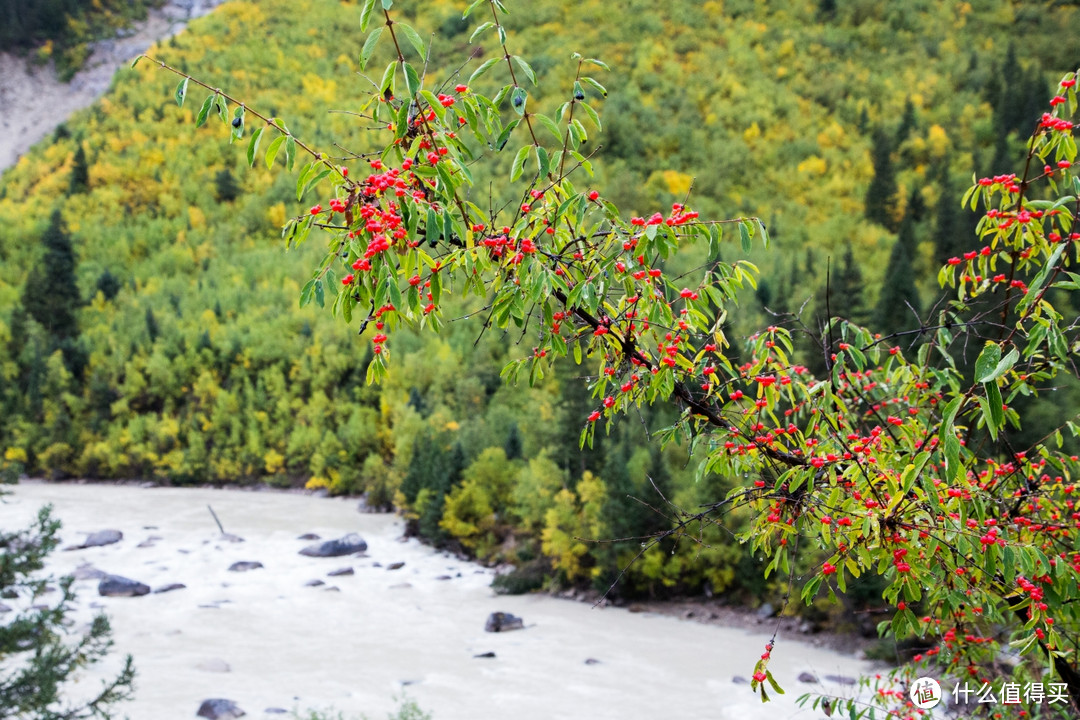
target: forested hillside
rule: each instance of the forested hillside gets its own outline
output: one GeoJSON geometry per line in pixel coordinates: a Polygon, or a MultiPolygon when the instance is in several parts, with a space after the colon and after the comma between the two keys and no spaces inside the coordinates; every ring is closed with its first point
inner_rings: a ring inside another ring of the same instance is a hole
{"type": "MultiPolygon", "coordinates": [[[[588,546],[575,537],[622,538],[649,534],[664,525],[659,500],[653,485],[687,508],[722,495],[727,479],[694,477],[696,465],[678,445],[662,451],[645,436],[672,419],[647,414],[581,452],[578,435],[593,403],[575,365],[535,388],[504,386],[498,374],[507,359],[530,351],[528,339],[480,332],[480,322],[454,322],[443,339],[397,337],[392,375],[378,387],[364,385],[374,326],[359,338],[316,307],[298,308],[297,297],[319,255],[317,241],[286,253],[277,231],[287,218],[303,213],[290,175],[247,166],[243,151],[217,122],[191,130],[202,99],[195,91],[181,110],[169,100],[174,79],[146,62],[117,76],[112,92],[21,159],[0,183],[0,439],[4,472],[97,478],[152,478],[174,483],[271,482],[366,494],[372,505],[405,507],[419,533],[437,543],[454,543],[486,560],[506,559],[526,565],[521,587],[545,577],[604,586],[640,547],[632,542],[588,546]]],[[[967,244],[975,222],[958,204],[971,176],[1010,169],[1056,78],[1080,57],[1076,7],[997,1],[976,2],[617,2],[536,0],[511,6],[509,42],[544,50],[530,59],[540,85],[534,102],[554,108],[572,83],[574,50],[612,64],[606,99],[595,96],[606,130],[591,139],[598,189],[635,214],[649,215],[687,197],[711,216],[757,215],[765,220],[776,248],[749,255],[769,279],[744,300],[728,331],[735,342],[787,311],[800,311],[808,327],[825,311],[826,267],[831,267],[832,305],[886,333],[918,325],[902,299],[925,313],[937,298],[936,266],[967,244]]],[[[358,70],[359,7],[329,0],[230,2],[151,53],[283,120],[302,138],[346,157],[369,148],[370,127],[350,114],[350,96],[369,82],[358,70]]],[[[698,545],[656,548],[632,568],[621,592],[752,590],[751,558],[714,526],[698,545]]],[[[496,48],[470,42],[461,2],[400,3],[416,27],[447,39],[436,67],[475,66],[496,48]]],[[[674,264],[690,268],[699,258],[691,250],[674,264]]],[[[818,360],[809,341],[801,349],[810,367],[818,360]]],[[[741,254],[737,241],[724,246],[725,257],[741,254]]]]}
{"type": "Polygon", "coordinates": [[[87,43],[108,36],[129,25],[132,20],[145,18],[148,8],[161,5],[160,0],[0,0],[0,51],[34,51],[36,61],[55,60],[60,78],[69,78],[83,64],[89,53],[87,43]]]}

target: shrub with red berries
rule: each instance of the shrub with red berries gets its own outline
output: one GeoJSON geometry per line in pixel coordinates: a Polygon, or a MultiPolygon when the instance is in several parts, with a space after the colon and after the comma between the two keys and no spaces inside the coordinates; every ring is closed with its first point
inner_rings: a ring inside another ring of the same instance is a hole
{"type": "MultiPolygon", "coordinates": [[[[963,197],[964,205],[982,212],[978,235],[942,267],[937,279],[950,296],[914,343],[834,318],[826,373],[819,377],[795,362],[790,330],[776,324],[752,336],[737,362],[723,329],[726,315],[743,292],[758,285],[758,269],[746,259],[720,259],[721,246],[733,243],[745,253],[769,236],[758,218],[702,219],[689,199],[630,219],[589,184],[593,167],[583,145],[603,127],[595,102],[607,92],[594,75],[609,70],[602,61],[575,55],[569,87],[546,89],[545,97],[561,96],[555,107],[540,107],[531,94],[538,79],[527,61],[507,46],[499,0],[474,1],[465,15],[483,6],[488,17],[473,36],[500,47],[490,58],[437,83],[424,71],[425,36],[391,16],[391,3],[364,0],[362,66],[382,43],[396,55],[357,112],[382,131],[382,144],[363,166],[343,167],[248,105],[249,160],[310,157],[298,170],[298,196],[316,192],[323,201],[288,221],[283,234],[291,246],[319,231],[330,250],[301,292],[301,302],[325,303],[348,324],[358,313],[363,333],[375,322],[368,379],[377,382],[388,372],[393,333],[404,326],[437,332],[443,329],[442,301],[448,296],[480,298],[491,326],[518,332],[533,347],[503,368],[507,382],[536,382],[565,356],[587,366],[595,405],[580,421],[582,444],[645,403],[674,406],[680,418],[658,441],[684,441],[705,472],[743,480],[732,493],[701,512],[679,512],[663,538],[689,536],[733,507],[749,509],[755,520],[741,539],[766,560],[766,575],[813,564],[800,599],[845,592],[851,579],[876,572],[884,584],[881,602],[892,610],[881,631],[929,648],[877,683],[870,701],[901,717],[914,717],[903,684],[921,674],[1005,681],[998,658],[1005,647],[1023,657],[1015,677],[1061,679],[1073,703],[1080,701],[1080,514],[1073,487],[1079,460],[1063,452],[1057,434],[1080,434],[1075,418],[1064,415],[1058,433],[1028,448],[1012,444],[1023,420],[1011,405],[1017,397],[1047,392],[1065,375],[1076,376],[1080,329],[1060,298],[1080,289],[1075,124],[1076,74],[1065,75],[1033,131],[1023,172],[979,178],[963,197]],[[491,207],[477,203],[471,166],[477,159],[502,163],[513,202],[491,207]],[[695,276],[671,277],[665,261],[687,245],[703,245],[707,262],[695,276]],[[978,358],[965,368],[965,350],[974,347],[978,358]]],[[[752,674],[754,689],[779,688],[768,669],[772,642],[752,674]]],[[[1009,717],[1032,711],[1022,705],[995,707],[1009,717]]]]}

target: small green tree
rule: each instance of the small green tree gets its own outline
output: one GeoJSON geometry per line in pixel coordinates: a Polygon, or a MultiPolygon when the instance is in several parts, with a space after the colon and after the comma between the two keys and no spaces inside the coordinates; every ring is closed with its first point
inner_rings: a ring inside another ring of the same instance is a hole
{"type": "Polygon", "coordinates": [[[874,132],[871,154],[874,176],[868,188],[865,201],[865,215],[867,219],[893,231],[897,231],[897,204],[899,192],[892,157],[892,144],[887,134],[883,130],[879,129],[874,132]]]}
{"type": "Polygon", "coordinates": [[[110,625],[105,615],[97,614],[86,633],[72,633],[69,617],[75,597],[70,576],[59,581],[59,600],[43,605],[48,578],[40,575],[46,558],[57,546],[60,523],[51,516],[51,507],[45,506],[39,513],[35,523],[27,530],[11,532],[0,531],[0,594],[30,608],[17,611],[13,619],[0,624],[0,665],[5,669],[0,675],[0,720],[78,720],[94,718],[101,720],[113,717],[111,707],[130,698],[134,676],[132,658],[127,656],[119,675],[102,683],[100,690],[88,700],[75,704],[64,697],[70,685],[77,681],[80,669],[96,664],[106,656],[112,645],[110,625]]]}

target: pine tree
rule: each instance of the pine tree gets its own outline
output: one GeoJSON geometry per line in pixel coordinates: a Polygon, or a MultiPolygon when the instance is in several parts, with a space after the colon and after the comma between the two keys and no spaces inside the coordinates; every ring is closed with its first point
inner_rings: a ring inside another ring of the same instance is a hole
{"type": "Polygon", "coordinates": [[[230,169],[226,168],[217,173],[215,177],[215,193],[216,199],[220,202],[232,202],[241,194],[242,190],[230,169]]]}
{"type": "Polygon", "coordinates": [[[910,217],[905,216],[900,228],[898,236],[891,253],[882,283],[881,292],[875,311],[873,329],[884,334],[891,334],[919,326],[917,316],[920,311],[920,303],[915,282],[913,259],[915,247],[914,223],[910,217]]]}
{"type": "Polygon", "coordinates": [[[152,309],[153,308],[147,307],[145,315],[145,322],[150,344],[152,344],[156,341],[160,334],[160,328],[152,309]]]}
{"type": "Polygon", "coordinates": [[[22,304],[27,313],[45,329],[57,346],[63,341],[77,338],[79,333],[75,311],[81,304],[76,279],[76,269],[77,261],[70,237],[67,233],[59,209],[52,213],[49,225],[39,241],[44,248],[44,254],[28,275],[22,298],[22,304]]]}
{"type": "Polygon", "coordinates": [[[523,456],[523,446],[519,428],[517,422],[511,422],[504,446],[504,451],[508,460],[517,460],[523,456]]]}
{"type": "Polygon", "coordinates": [[[915,107],[909,96],[905,102],[904,108],[896,134],[895,145],[899,146],[910,136],[911,132],[915,130],[917,122],[915,107]]]}
{"type": "Polygon", "coordinates": [[[898,193],[898,188],[891,156],[892,148],[888,136],[880,129],[874,132],[873,138],[872,157],[874,176],[867,191],[865,202],[865,217],[891,231],[897,231],[895,212],[898,193]]]}
{"type": "Polygon", "coordinates": [[[935,264],[939,266],[944,265],[950,257],[959,257],[967,248],[970,243],[971,236],[962,220],[962,210],[956,203],[957,192],[948,171],[947,163],[943,162],[938,174],[939,194],[935,209],[935,225],[933,235],[935,264]]]}
{"type": "Polygon", "coordinates": [[[48,579],[39,575],[45,559],[57,546],[60,523],[51,517],[48,505],[40,511],[36,522],[30,529],[17,532],[0,532],[0,594],[26,601],[33,606],[0,625],[0,663],[5,667],[0,679],[0,717],[53,719],[66,718],[108,718],[110,706],[130,698],[134,673],[131,656],[127,657],[119,674],[86,700],[73,704],[65,700],[66,688],[78,679],[75,674],[78,669],[96,664],[105,657],[112,643],[109,623],[105,615],[96,615],[86,632],[73,632],[68,628],[74,623],[69,614],[75,597],[70,576],[59,581],[59,601],[41,604],[48,579]]]}
{"type": "Polygon", "coordinates": [[[72,170],[70,180],[70,192],[74,194],[79,193],[86,193],[89,189],[89,169],[86,155],[81,141],[77,146],[74,156],[72,170]]]}
{"type": "Polygon", "coordinates": [[[96,290],[101,292],[106,301],[112,301],[119,292],[122,286],[120,281],[109,269],[105,269],[99,277],[96,283],[96,290]]]}

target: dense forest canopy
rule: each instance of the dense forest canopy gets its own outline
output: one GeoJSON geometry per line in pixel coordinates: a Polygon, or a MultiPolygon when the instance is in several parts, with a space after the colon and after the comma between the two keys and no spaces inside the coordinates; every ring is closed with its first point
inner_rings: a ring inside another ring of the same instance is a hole
{"type": "MultiPolygon", "coordinates": [[[[498,369],[531,349],[517,338],[452,321],[443,337],[397,337],[394,372],[378,387],[364,385],[371,345],[314,308],[296,306],[318,249],[304,246],[285,261],[277,228],[302,211],[289,176],[244,168],[243,153],[222,148],[227,132],[214,124],[191,132],[197,102],[169,110],[170,79],[142,65],[119,73],[108,96],[70,120],[5,174],[0,189],[0,443],[4,472],[99,478],[154,478],[173,483],[271,482],[366,494],[371,505],[405,507],[417,532],[437,543],[453,543],[486,560],[509,559],[527,568],[515,581],[524,589],[548,580],[606,586],[637,544],[585,545],[578,537],[626,537],[651,533],[663,519],[633,497],[652,498],[652,483],[687,508],[724,494],[731,480],[709,476],[697,482],[685,447],[648,445],[645,434],[673,420],[659,409],[580,450],[577,437],[594,403],[570,364],[537,388],[504,387],[498,369]]],[[[745,298],[726,332],[736,343],[778,313],[800,311],[809,330],[824,313],[827,268],[831,304],[858,310],[889,332],[917,323],[898,297],[922,311],[939,300],[935,270],[975,227],[956,199],[973,175],[1009,169],[1068,59],[1080,56],[1075,7],[1011,2],[620,2],[615,25],[610,2],[537,0],[506,19],[511,39],[532,49],[539,88],[535,102],[573,77],[569,53],[585,49],[619,68],[600,99],[606,132],[593,139],[596,186],[628,213],[648,215],[687,198],[710,216],[756,215],[765,221],[779,252],[749,254],[769,278],[745,298]]],[[[298,136],[345,154],[371,148],[370,129],[351,115],[347,98],[370,87],[358,70],[359,7],[349,3],[265,1],[230,3],[151,53],[284,119],[298,136]]],[[[714,527],[707,546],[653,551],[633,567],[618,592],[741,591],[759,598],[769,590],[743,549],[714,527]]],[[[407,5],[417,27],[434,27],[447,41],[430,66],[437,79],[474,55],[491,55],[493,44],[471,44],[459,1],[407,5]]],[[[1027,401],[1032,433],[1064,402],[1027,401]]],[[[692,248],[671,260],[672,270],[697,266],[702,250],[692,248]]],[[[805,364],[820,362],[813,342],[800,340],[805,364]]]]}

